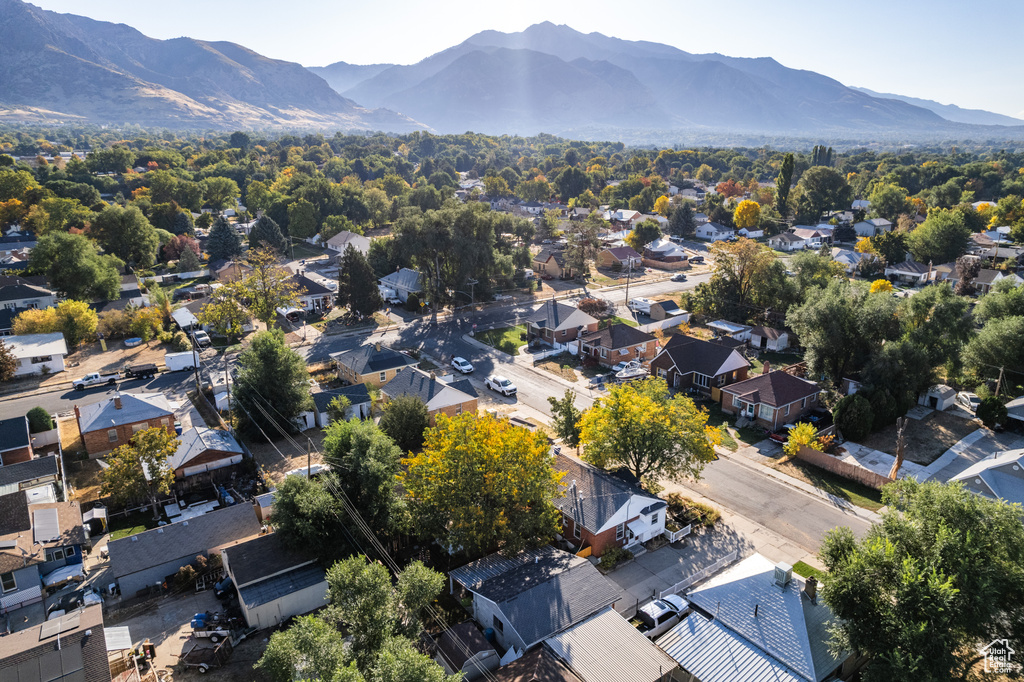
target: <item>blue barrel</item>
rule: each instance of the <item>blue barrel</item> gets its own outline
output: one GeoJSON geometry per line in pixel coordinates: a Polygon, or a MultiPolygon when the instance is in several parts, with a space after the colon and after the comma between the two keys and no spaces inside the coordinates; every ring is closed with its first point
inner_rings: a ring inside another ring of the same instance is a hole
{"type": "Polygon", "coordinates": [[[484,635],[487,641],[493,644],[496,640],[495,636],[495,632],[493,628],[486,628],[484,631],[484,635]]]}

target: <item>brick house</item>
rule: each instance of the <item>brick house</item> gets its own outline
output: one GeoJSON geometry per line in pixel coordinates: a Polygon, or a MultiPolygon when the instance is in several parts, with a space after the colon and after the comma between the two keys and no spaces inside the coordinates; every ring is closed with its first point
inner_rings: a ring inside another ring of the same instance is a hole
{"type": "Polygon", "coordinates": [[[583,548],[590,546],[593,557],[598,557],[611,547],[627,547],[651,540],[665,532],[666,503],[643,490],[633,482],[626,480],[627,474],[621,478],[576,459],[559,453],[555,455],[554,470],[565,473],[560,484],[562,494],[553,501],[562,516],[562,536],[583,548]]]}
{"type": "Polygon", "coordinates": [[[758,424],[773,431],[777,430],[782,424],[795,423],[818,406],[818,396],[822,389],[816,384],[781,370],[770,371],[766,362],[763,374],[728,386],[722,389],[722,410],[730,414],[741,415],[749,419],[755,419],[758,424]]]}
{"type": "Polygon", "coordinates": [[[638,360],[643,361],[650,361],[656,354],[656,338],[650,334],[628,325],[619,323],[610,325],[604,329],[592,332],[587,332],[580,336],[582,347],[582,353],[592,358],[602,366],[611,367],[622,361],[638,360]]]}
{"type": "Polygon", "coordinates": [[[245,263],[240,261],[228,260],[220,260],[210,264],[209,269],[212,276],[220,283],[227,283],[241,280],[248,276],[252,273],[252,267],[245,263]]]}
{"type": "Polygon", "coordinates": [[[597,331],[599,324],[597,319],[574,307],[550,300],[545,302],[541,308],[528,319],[530,340],[537,338],[553,345],[567,343],[576,340],[578,336],[585,333],[597,331]]]}
{"type": "Polygon", "coordinates": [[[665,344],[659,353],[651,362],[651,375],[665,379],[671,388],[683,390],[695,388],[704,393],[711,393],[713,388],[718,388],[747,379],[750,363],[742,354],[732,347],[683,335],[673,335],[665,344]]]}
{"type": "Polygon", "coordinates": [[[401,369],[418,364],[414,358],[383,346],[379,341],[371,345],[364,345],[352,350],[331,354],[330,356],[337,364],[340,379],[352,385],[363,384],[380,387],[392,380],[401,369]]]}
{"type": "Polygon", "coordinates": [[[430,425],[434,426],[436,417],[440,414],[452,417],[468,412],[475,414],[478,408],[478,394],[466,378],[447,382],[436,377],[433,373],[429,374],[413,367],[408,367],[399,371],[396,375],[381,391],[385,401],[392,400],[403,395],[411,395],[421,399],[426,406],[430,425]]]}
{"type": "Polygon", "coordinates": [[[23,416],[0,420],[0,467],[32,460],[33,452],[27,417],[23,416]]]}
{"type": "Polygon", "coordinates": [[[127,444],[136,433],[151,428],[161,428],[173,435],[175,431],[175,417],[174,410],[164,395],[155,393],[133,393],[123,394],[116,392],[112,398],[83,407],[75,406],[75,414],[87,453],[93,458],[106,453],[121,445],[127,444]]]}
{"type": "Polygon", "coordinates": [[[532,260],[532,269],[543,277],[544,276],[563,279],[573,277],[573,272],[566,262],[563,251],[547,248],[541,250],[532,260]]]}
{"type": "Polygon", "coordinates": [[[630,263],[634,267],[640,266],[642,260],[642,256],[629,246],[624,246],[620,247],[610,247],[603,250],[596,256],[596,263],[598,267],[614,268],[616,267],[626,269],[630,268],[630,263]]]}

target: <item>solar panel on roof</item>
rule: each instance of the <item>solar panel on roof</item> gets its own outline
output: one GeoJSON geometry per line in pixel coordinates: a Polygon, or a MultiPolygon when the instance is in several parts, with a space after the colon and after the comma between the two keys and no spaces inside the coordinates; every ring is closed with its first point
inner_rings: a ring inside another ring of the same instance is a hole
{"type": "Polygon", "coordinates": [[[43,623],[40,630],[40,641],[57,635],[60,631],[60,620],[51,620],[43,623]]]}
{"type": "Polygon", "coordinates": [[[81,611],[76,611],[62,617],[60,620],[60,627],[59,632],[63,633],[69,630],[77,629],[79,626],[81,611]]]}
{"type": "Polygon", "coordinates": [[[13,549],[17,547],[17,540],[0,540],[0,549],[13,549]]]}
{"type": "Polygon", "coordinates": [[[56,508],[49,508],[47,509],[37,509],[32,512],[33,520],[33,534],[35,543],[44,543],[53,541],[60,537],[60,530],[58,518],[58,512],[56,508]]]}

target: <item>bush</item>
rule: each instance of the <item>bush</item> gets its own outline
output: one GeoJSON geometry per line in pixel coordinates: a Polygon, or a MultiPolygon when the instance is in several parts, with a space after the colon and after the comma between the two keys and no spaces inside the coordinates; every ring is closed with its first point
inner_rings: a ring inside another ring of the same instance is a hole
{"type": "Polygon", "coordinates": [[[813,424],[802,422],[797,424],[789,432],[787,441],[784,445],[784,450],[785,454],[792,456],[796,455],[801,446],[807,446],[816,450],[823,451],[823,447],[817,439],[817,429],[813,424]]]}
{"type": "Polygon", "coordinates": [[[51,430],[53,428],[53,424],[51,416],[44,408],[38,406],[31,409],[27,414],[30,431],[33,434],[51,430]]]}
{"type": "Polygon", "coordinates": [[[595,298],[583,298],[578,305],[578,309],[594,317],[604,317],[608,315],[612,312],[607,302],[603,300],[595,298]]]}
{"type": "Polygon", "coordinates": [[[176,352],[185,352],[191,349],[191,345],[185,333],[181,331],[178,331],[173,334],[170,344],[176,352]]]}
{"type": "Polygon", "coordinates": [[[419,296],[414,293],[410,293],[407,298],[405,306],[408,311],[413,312],[419,312],[420,308],[420,303],[419,296]]]}
{"type": "Polygon", "coordinates": [[[721,519],[720,511],[709,505],[695,501],[676,492],[666,495],[669,512],[681,523],[685,524],[697,523],[709,528],[721,519]]]}
{"type": "Polygon", "coordinates": [[[1008,414],[1007,408],[997,397],[988,397],[981,400],[976,412],[977,419],[980,419],[985,426],[991,429],[997,424],[1005,424],[1008,414]]]}
{"type": "Polygon", "coordinates": [[[181,567],[175,575],[174,582],[176,587],[183,590],[194,587],[196,579],[198,575],[196,570],[190,563],[188,565],[181,567]]]}
{"type": "Polygon", "coordinates": [[[836,426],[846,439],[856,442],[862,440],[870,433],[874,420],[874,413],[869,401],[859,393],[844,397],[840,400],[833,411],[833,415],[836,426]]]}
{"type": "Polygon", "coordinates": [[[633,558],[633,554],[628,550],[621,548],[612,548],[607,550],[602,555],[598,567],[605,571],[610,571],[620,563],[627,561],[633,558]]]}

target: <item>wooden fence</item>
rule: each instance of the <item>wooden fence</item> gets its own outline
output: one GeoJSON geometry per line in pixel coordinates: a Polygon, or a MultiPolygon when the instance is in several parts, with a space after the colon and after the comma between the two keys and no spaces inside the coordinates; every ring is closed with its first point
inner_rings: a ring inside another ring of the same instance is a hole
{"type": "Polygon", "coordinates": [[[835,457],[806,446],[800,446],[796,455],[798,459],[835,474],[879,490],[886,484],[893,482],[888,478],[863,467],[846,462],[835,457]]]}

